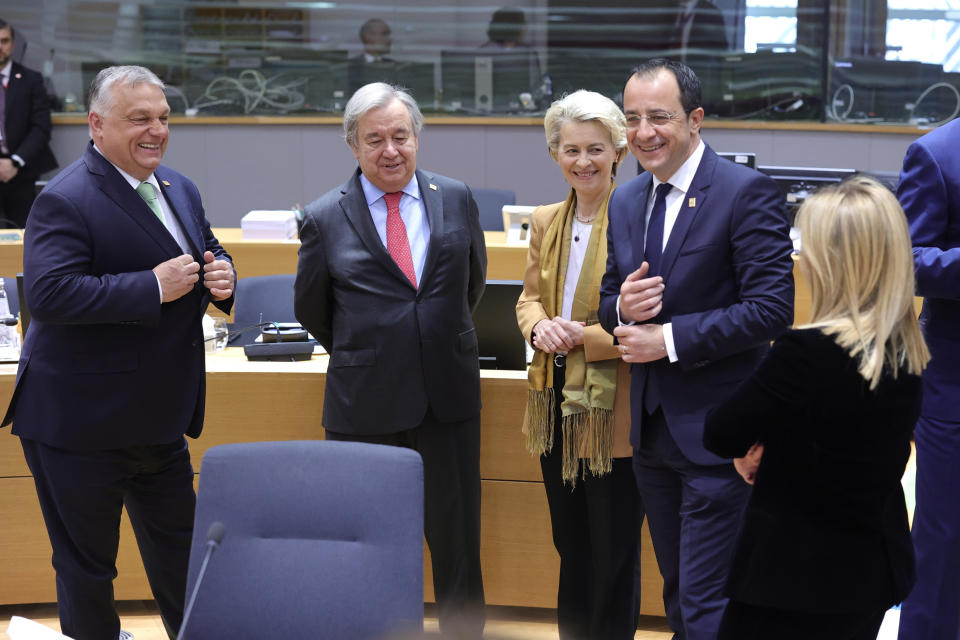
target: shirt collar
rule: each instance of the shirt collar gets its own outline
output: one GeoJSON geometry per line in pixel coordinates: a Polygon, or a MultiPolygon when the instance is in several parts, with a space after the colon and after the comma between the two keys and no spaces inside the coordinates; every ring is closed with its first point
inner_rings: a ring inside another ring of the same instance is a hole
{"type": "MultiPolygon", "coordinates": [[[[699,167],[705,148],[704,142],[700,139],[696,148],[694,151],[674,174],[666,181],[673,187],[684,193],[688,192],[693,179],[699,167]]],[[[653,178],[653,191],[663,182],[651,174],[653,178]]]]}
{"type": "Polygon", "coordinates": [[[7,80],[11,76],[12,70],[12,57],[0,71],[0,75],[7,80]]]}
{"type": "Polygon", "coordinates": [[[142,181],[131,175],[113,163],[109,161],[100,149],[94,143],[93,148],[111,164],[130,185],[135,191],[142,182],[147,182],[154,186],[158,194],[162,193],[157,179],[154,172],[147,179],[142,181]]]}
{"type": "MultiPolygon", "coordinates": [[[[368,206],[370,206],[379,199],[383,197],[386,192],[377,187],[361,172],[360,178],[361,184],[368,206]]],[[[420,196],[419,187],[415,172],[410,181],[402,190],[403,193],[419,200],[420,196]]]]}

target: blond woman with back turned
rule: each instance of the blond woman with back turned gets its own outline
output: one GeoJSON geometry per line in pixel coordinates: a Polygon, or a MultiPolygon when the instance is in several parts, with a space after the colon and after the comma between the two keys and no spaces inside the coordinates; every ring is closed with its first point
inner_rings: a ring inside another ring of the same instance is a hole
{"type": "Polygon", "coordinates": [[[910,240],[905,217],[893,194],[871,178],[856,177],[811,197],[797,214],[802,243],[800,266],[812,292],[811,322],[778,338],[754,375],[726,402],[708,415],[703,445],[722,456],[742,456],[758,442],[759,468],[737,467],[755,485],[746,510],[728,583],[729,602],[718,638],[750,638],[875,640],[886,610],[906,597],[914,581],[914,559],[900,479],[910,454],[910,440],[920,409],[920,374],[930,358],[913,308],[914,276],[910,240]]]}

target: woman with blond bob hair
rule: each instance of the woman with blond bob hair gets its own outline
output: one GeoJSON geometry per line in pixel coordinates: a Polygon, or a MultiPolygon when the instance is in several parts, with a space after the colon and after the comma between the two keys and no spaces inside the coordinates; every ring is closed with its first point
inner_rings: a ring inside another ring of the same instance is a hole
{"type": "Polygon", "coordinates": [[[724,457],[742,457],[754,446],[760,466],[744,473],[755,485],[746,509],[728,583],[729,602],[718,638],[744,640],[753,638],[875,640],[886,610],[904,598],[914,582],[914,559],[901,480],[910,452],[910,440],[921,406],[920,374],[930,359],[913,306],[914,286],[913,260],[906,218],[893,194],[873,179],[858,176],[817,193],[802,205],[797,219],[802,245],[798,262],[812,293],[811,321],[778,338],[757,370],[728,401],[707,415],[704,446],[724,457]]]}
{"type": "Polygon", "coordinates": [[[625,118],[616,104],[601,94],[580,90],[554,102],[545,115],[546,147],[571,187],[565,201],[538,207],[533,213],[524,288],[517,305],[518,325],[536,351],[528,373],[528,403],[523,427],[529,451],[539,456],[551,517],[553,537],[560,559],[557,613],[560,639],[617,639],[635,637],[638,597],[634,587],[641,512],[631,466],[629,390],[629,369],[614,346],[613,339],[598,323],[599,290],[606,263],[607,210],[615,173],[627,150],[625,118]]]}

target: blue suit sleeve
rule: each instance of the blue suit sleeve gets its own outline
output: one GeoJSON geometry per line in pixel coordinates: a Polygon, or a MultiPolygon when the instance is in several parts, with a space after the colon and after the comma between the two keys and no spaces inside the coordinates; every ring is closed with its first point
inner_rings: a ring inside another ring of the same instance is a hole
{"type": "Polygon", "coordinates": [[[948,245],[948,230],[951,220],[950,200],[957,197],[956,185],[952,194],[942,167],[926,146],[918,142],[909,146],[904,160],[898,191],[898,198],[908,220],[913,247],[917,287],[917,295],[936,298],[960,299],[960,247],[948,245]]]}
{"type": "Polygon", "coordinates": [[[96,244],[75,202],[54,191],[44,191],[37,199],[31,211],[24,247],[24,272],[27,303],[34,318],[50,324],[97,324],[131,322],[158,323],[162,313],[155,274],[150,269],[119,273],[94,274],[92,266],[96,244]]]}

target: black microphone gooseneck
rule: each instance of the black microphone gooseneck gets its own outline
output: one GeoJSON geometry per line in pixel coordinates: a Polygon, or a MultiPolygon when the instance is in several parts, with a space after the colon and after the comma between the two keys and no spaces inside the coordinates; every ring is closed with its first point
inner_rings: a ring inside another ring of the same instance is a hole
{"type": "Polygon", "coordinates": [[[220,545],[225,533],[225,527],[220,521],[215,521],[209,526],[207,534],[206,551],[199,571],[198,576],[185,611],[184,616],[176,640],[183,640],[185,630],[196,600],[200,586],[204,577],[208,563],[213,552],[220,545]]]}

